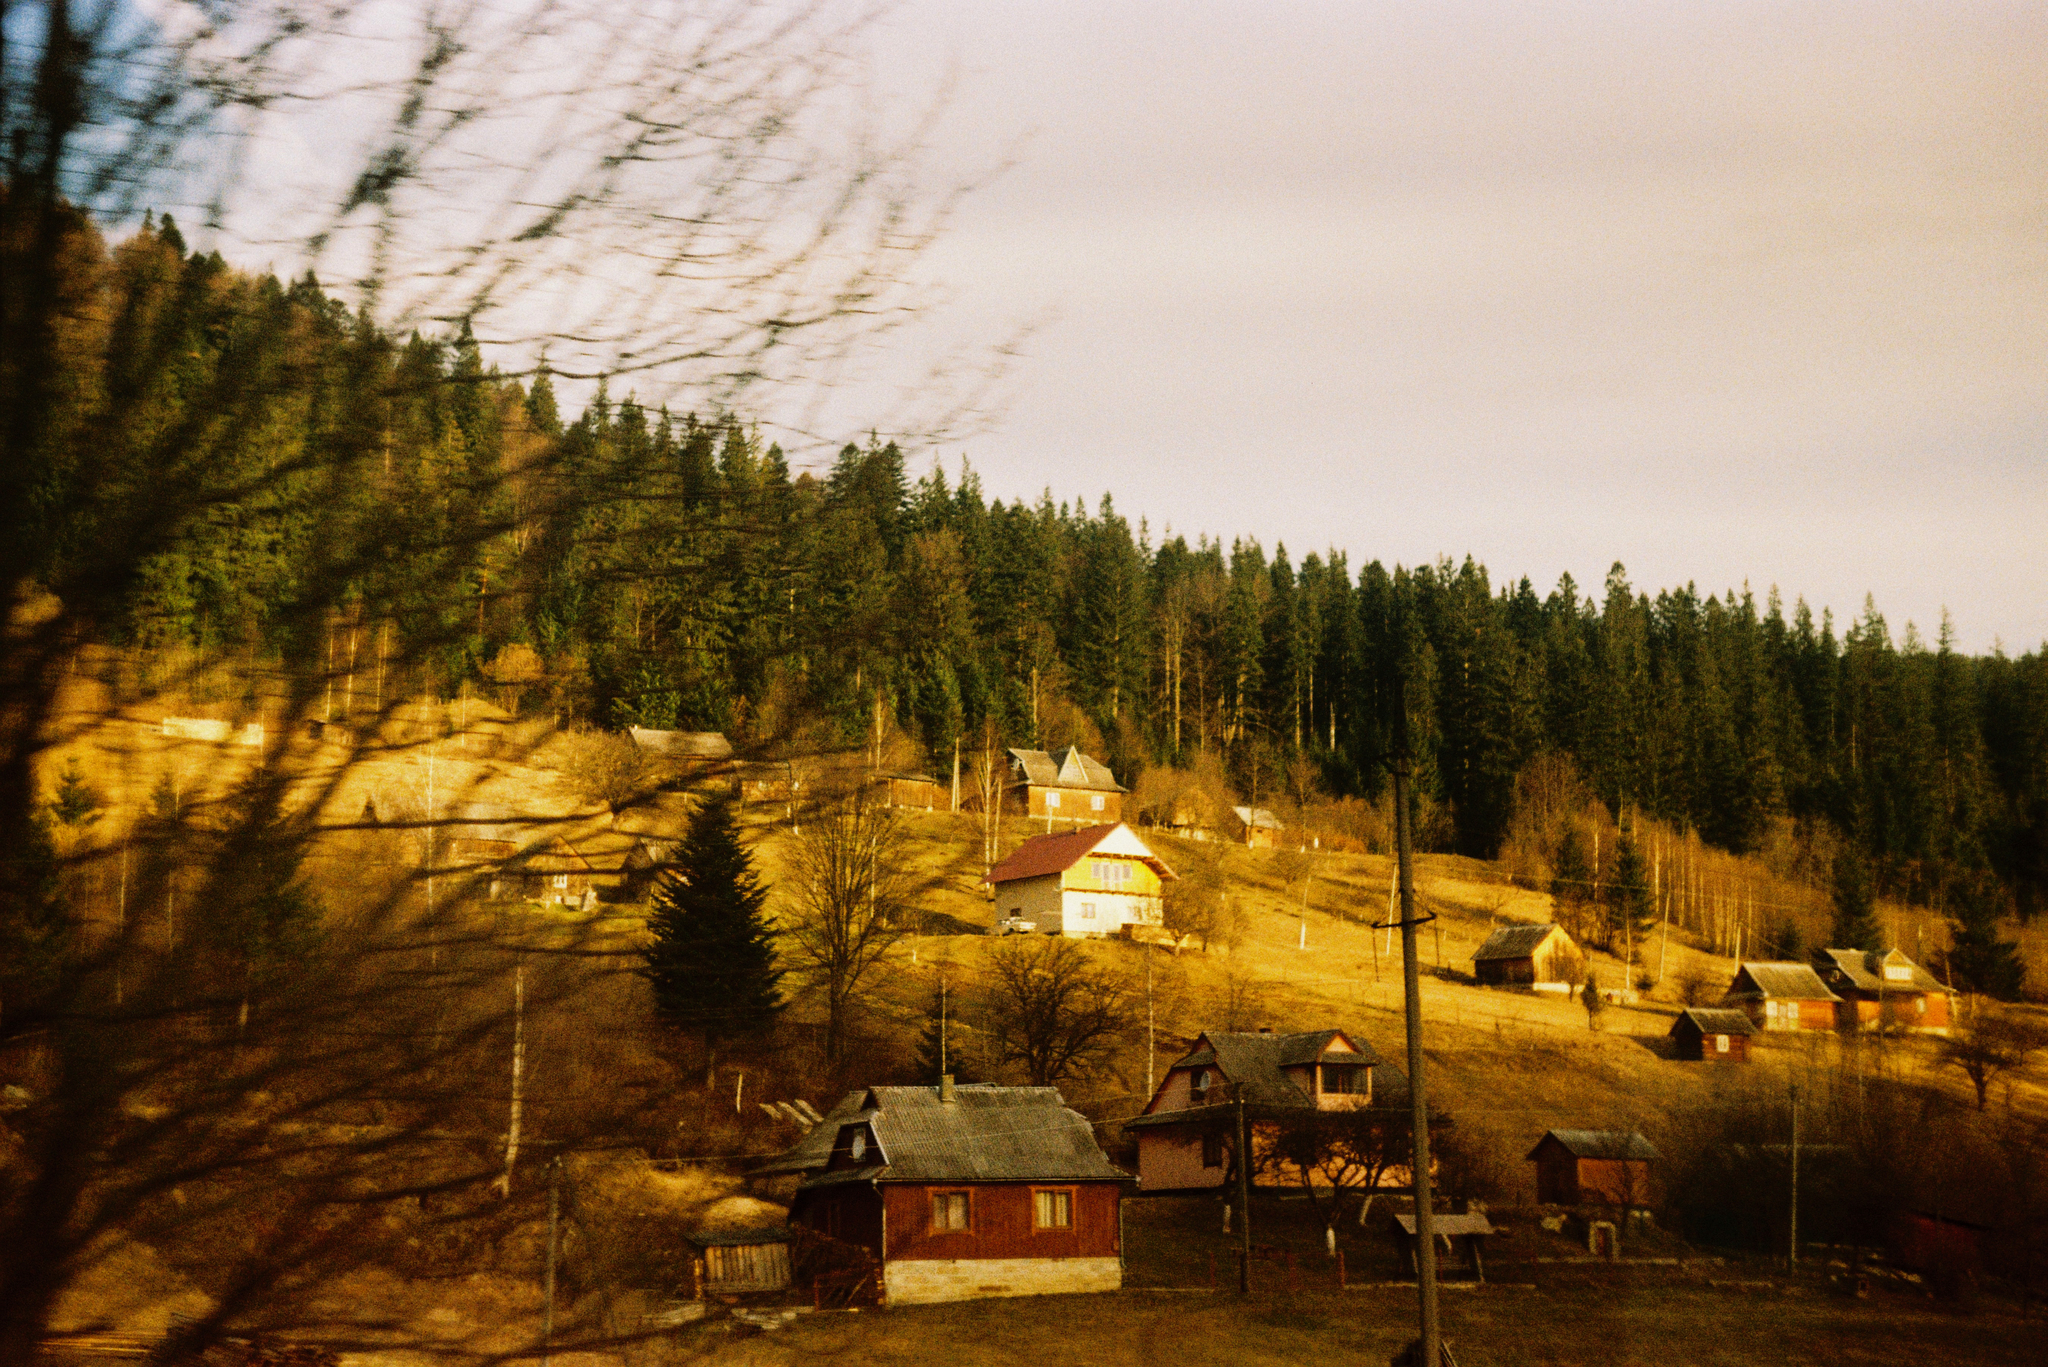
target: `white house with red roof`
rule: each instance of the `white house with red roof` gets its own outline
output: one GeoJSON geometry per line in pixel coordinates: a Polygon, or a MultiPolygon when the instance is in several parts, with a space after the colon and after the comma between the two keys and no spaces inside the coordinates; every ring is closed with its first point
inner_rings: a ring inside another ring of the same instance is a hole
{"type": "Polygon", "coordinates": [[[985,876],[984,882],[993,888],[997,919],[1016,917],[1033,922],[1040,933],[1076,938],[1129,934],[1129,928],[1162,926],[1162,884],[1176,876],[1127,826],[1119,822],[1029,839],[985,876]]]}

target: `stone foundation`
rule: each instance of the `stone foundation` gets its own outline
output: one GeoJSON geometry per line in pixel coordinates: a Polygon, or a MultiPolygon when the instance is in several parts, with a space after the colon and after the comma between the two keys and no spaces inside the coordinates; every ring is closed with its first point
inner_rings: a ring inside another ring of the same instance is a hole
{"type": "Polygon", "coordinates": [[[1122,1268],[1117,1257],[1084,1258],[968,1259],[959,1260],[909,1259],[888,1262],[883,1275],[886,1303],[893,1305],[922,1304],[995,1297],[1113,1291],[1121,1288],[1122,1268]]]}

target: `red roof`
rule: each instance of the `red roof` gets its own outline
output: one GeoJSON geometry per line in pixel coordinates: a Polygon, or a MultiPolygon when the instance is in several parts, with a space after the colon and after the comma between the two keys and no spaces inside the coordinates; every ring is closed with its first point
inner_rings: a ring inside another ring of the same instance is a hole
{"type": "Polygon", "coordinates": [[[1087,856],[1101,840],[1117,827],[1117,823],[1108,823],[1061,834],[1041,835],[1028,840],[985,876],[984,883],[994,884],[1062,873],[1087,856]]]}

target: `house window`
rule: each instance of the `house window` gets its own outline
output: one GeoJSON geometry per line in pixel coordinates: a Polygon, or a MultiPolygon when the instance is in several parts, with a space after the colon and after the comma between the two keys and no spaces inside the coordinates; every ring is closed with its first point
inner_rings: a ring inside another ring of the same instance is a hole
{"type": "Polygon", "coordinates": [[[935,1193],[932,1199],[932,1231],[937,1232],[966,1230],[970,1228],[970,1194],[964,1191],[935,1193]]]}
{"type": "Polygon", "coordinates": [[[1092,920],[1096,918],[1096,904],[1089,902],[1083,902],[1080,907],[1080,918],[1092,920]]]}
{"type": "Polygon", "coordinates": [[[1069,1189],[1054,1190],[1034,1190],[1034,1227],[1038,1229],[1071,1229],[1073,1225],[1073,1192],[1069,1189]]]}
{"type": "Polygon", "coordinates": [[[1060,806],[1060,794],[1056,792],[1047,792],[1045,795],[1045,807],[1049,810],[1058,809],[1060,806]]]}
{"type": "Polygon", "coordinates": [[[1091,797],[1091,809],[1098,812],[1105,810],[1105,798],[1098,794],[1091,797]]]}
{"type": "Polygon", "coordinates": [[[1364,1069],[1351,1065],[1323,1065],[1321,1070],[1322,1078],[1321,1090],[1326,1094],[1350,1095],[1363,1094],[1365,1090],[1364,1069]]]}
{"type": "Polygon", "coordinates": [[[1915,1010],[1916,1014],[1925,1014],[1926,1010],[1926,999],[1923,997],[1916,997],[1914,1001],[1915,1010]]]}
{"type": "Polygon", "coordinates": [[[1884,979],[1891,981],[1903,981],[1910,982],[1912,978],[1912,971],[1910,967],[1898,965],[1885,965],[1883,973],[1884,979]]]}
{"type": "Polygon", "coordinates": [[[1218,1168],[1223,1166],[1223,1146],[1222,1135],[1215,1133],[1203,1134],[1201,1142],[1202,1162],[1203,1168],[1218,1168]]]}
{"type": "Polygon", "coordinates": [[[1194,1076],[1191,1086],[1191,1099],[1194,1104],[1203,1104],[1206,1099],[1206,1094],[1211,1084],[1211,1073],[1205,1069],[1199,1072],[1194,1076]]]}
{"type": "Polygon", "coordinates": [[[566,889],[569,885],[569,876],[565,874],[560,874],[553,877],[553,886],[558,889],[566,889]]]}
{"type": "Polygon", "coordinates": [[[1715,1052],[1724,1054],[1729,1052],[1729,1036],[1725,1034],[1717,1034],[1715,1038],[1715,1052]]]}

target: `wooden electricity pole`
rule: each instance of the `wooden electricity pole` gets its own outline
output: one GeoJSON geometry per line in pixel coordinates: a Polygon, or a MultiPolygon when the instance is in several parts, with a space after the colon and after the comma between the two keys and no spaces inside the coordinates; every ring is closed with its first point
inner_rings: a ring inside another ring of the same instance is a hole
{"type": "Polygon", "coordinates": [[[1250,1208],[1252,1186],[1250,1138],[1243,1087],[1241,1082],[1235,1087],[1235,1142],[1238,1173],[1239,1227],[1239,1293],[1250,1293],[1250,1263],[1252,1254],[1250,1208]]]}
{"type": "Polygon", "coordinates": [[[1404,742],[1392,761],[1397,843],[1398,876],[1405,998],[1406,1041],[1413,1135],[1412,1170],[1417,1249],[1418,1309],[1420,1324],[1420,1365],[1439,1367],[1440,1345],[1427,1103],[1425,1092],[1422,1015],[1409,808],[1410,761],[1404,742]]]}

